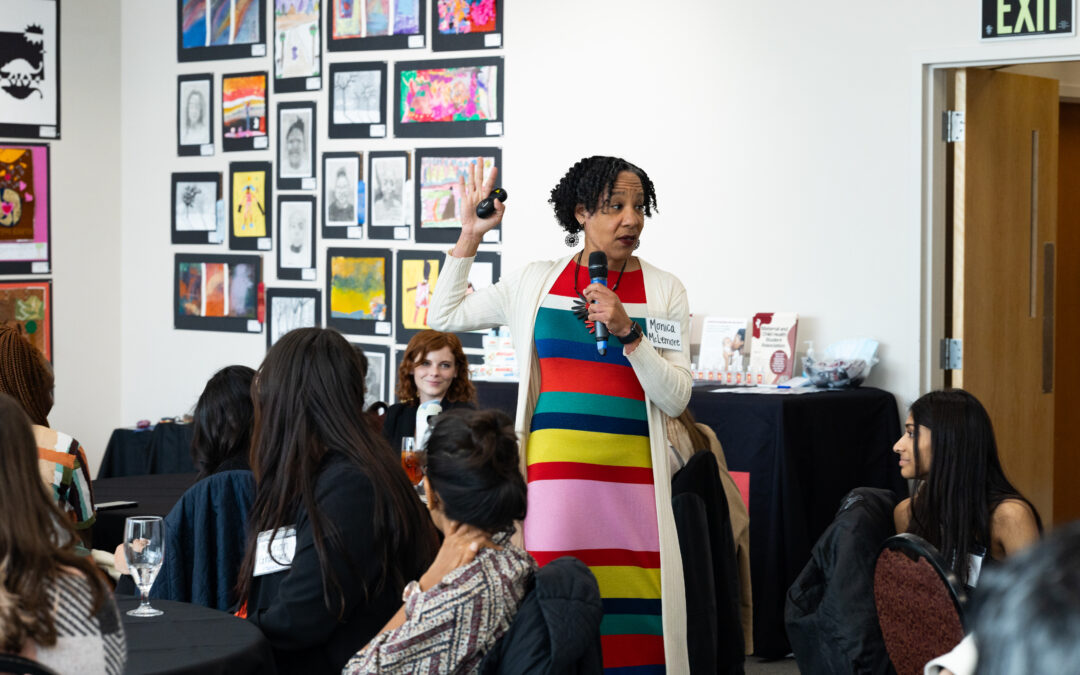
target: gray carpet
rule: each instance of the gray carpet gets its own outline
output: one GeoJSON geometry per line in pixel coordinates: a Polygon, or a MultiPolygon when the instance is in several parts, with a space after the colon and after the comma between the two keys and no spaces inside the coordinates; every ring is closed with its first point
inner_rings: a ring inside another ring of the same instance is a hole
{"type": "Polygon", "coordinates": [[[745,663],[745,675],[796,675],[800,672],[794,659],[790,658],[775,660],[764,660],[754,656],[747,656],[745,663]]]}

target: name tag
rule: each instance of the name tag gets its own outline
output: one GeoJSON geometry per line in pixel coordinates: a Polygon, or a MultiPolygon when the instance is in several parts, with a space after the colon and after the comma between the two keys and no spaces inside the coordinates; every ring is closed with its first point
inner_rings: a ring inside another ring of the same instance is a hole
{"type": "Polygon", "coordinates": [[[273,531],[267,530],[260,533],[257,538],[257,554],[255,565],[254,576],[261,576],[287,570],[291,567],[296,548],[296,530],[292,527],[279,528],[271,546],[270,539],[273,531]]]}
{"type": "Polygon", "coordinates": [[[681,327],[680,322],[648,317],[646,331],[649,340],[656,348],[677,351],[683,351],[681,327]]]}

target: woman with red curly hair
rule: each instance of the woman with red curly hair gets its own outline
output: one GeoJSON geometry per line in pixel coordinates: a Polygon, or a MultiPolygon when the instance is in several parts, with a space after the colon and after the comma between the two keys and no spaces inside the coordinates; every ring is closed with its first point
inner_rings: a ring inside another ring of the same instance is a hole
{"type": "Polygon", "coordinates": [[[389,407],[383,427],[383,434],[396,452],[400,447],[402,437],[416,437],[419,445],[427,428],[428,418],[453,408],[475,408],[476,392],[469,378],[468,362],[457,335],[431,330],[425,330],[415,335],[409,342],[398,369],[396,393],[398,402],[389,407]]]}

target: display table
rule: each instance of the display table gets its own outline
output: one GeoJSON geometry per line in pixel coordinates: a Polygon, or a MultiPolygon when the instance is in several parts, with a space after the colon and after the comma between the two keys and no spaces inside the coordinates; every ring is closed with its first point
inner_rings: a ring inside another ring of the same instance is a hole
{"type": "Polygon", "coordinates": [[[112,552],[123,540],[125,518],[132,516],[156,515],[164,517],[180,499],[184,492],[195,483],[196,473],[183,473],[116,477],[93,481],[95,503],[115,501],[137,501],[139,506],[128,508],[98,511],[92,534],[94,548],[112,552]]]}
{"type": "Polygon", "coordinates": [[[157,599],[151,601],[152,606],[165,612],[161,616],[146,618],[130,617],[125,612],[138,606],[138,599],[130,596],[116,595],[126,636],[128,659],[125,672],[129,675],[194,673],[212,675],[275,674],[276,670],[271,646],[259,629],[248,621],[220,611],[192,604],[157,599]]]}
{"type": "Polygon", "coordinates": [[[190,473],[196,471],[191,456],[192,424],[160,422],[151,429],[118,428],[113,431],[97,474],[97,479],[136,475],[167,473],[190,473]]]}

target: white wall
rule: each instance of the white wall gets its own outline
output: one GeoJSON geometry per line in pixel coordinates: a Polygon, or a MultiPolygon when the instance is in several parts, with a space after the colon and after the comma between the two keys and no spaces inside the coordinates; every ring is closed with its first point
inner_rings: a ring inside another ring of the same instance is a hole
{"type": "MultiPolygon", "coordinates": [[[[506,135],[501,141],[510,200],[503,245],[503,271],[567,250],[545,203],[550,188],[575,160],[590,153],[618,154],[646,168],[658,188],[660,212],[647,224],[640,253],[656,264],[677,272],[687,286],[694,314],[750,315],[758,311],[799,311],[803,337],[821,345],[847,336],[868,335],[882,340],[882,361],[869,383],[891,390],[905,403],[919,394],[922,241],[921,62],[1004,61],[1033,57],[1076,57],[1080,44],[1072,37],[981,45],[978,40],[978,3],[974,0],[917,0],[909,3],[684,1],[662,4],[640,0],[506,0],[506,135]]],[[[269,69],[271,57],[190,65],[175,62],[175,2],[122,0],[121,81],[122,376],[119,423],[187,412],[211,372],[228,363],[258,364],[264,351],[265,337],[172,330],[173,252],[210,249],[169,245],[169,176],[172,171],[227,170],[228,161],[273,158],[270,152],[220,154],[212,158],[175,157],[175,74],[269,69]]],[[[320,107],[320,152],[356,148],[364,151],[462,143],[394,141],[326,142],[325,111],[320,107]]],[[[416,52],[332,54],[330,60],[418,59],[416,52]]],[[[65,25],[73,32],[76,3],[65,4],[65,25]]],[[[304,95],[271,95],[272,102],[304,99],[304,95]]],[[[87,349],[87,368],[97,363],[96,353],[87,349]]],[[[76,121],[66,114],[66,139],[76,121]]]]}

